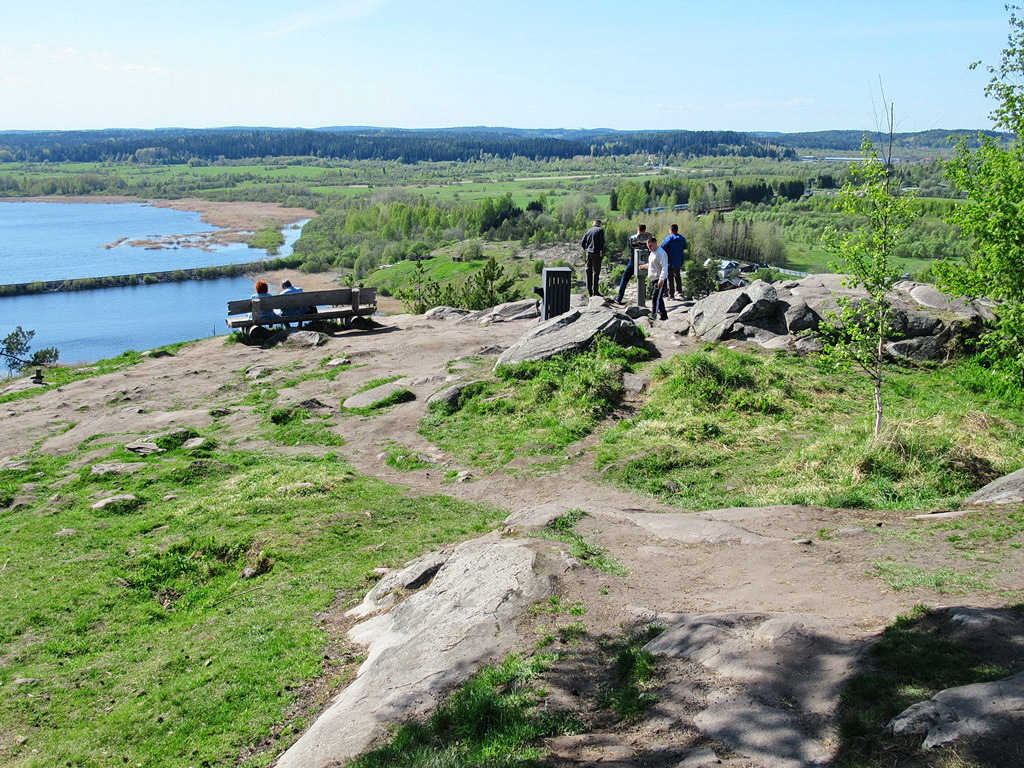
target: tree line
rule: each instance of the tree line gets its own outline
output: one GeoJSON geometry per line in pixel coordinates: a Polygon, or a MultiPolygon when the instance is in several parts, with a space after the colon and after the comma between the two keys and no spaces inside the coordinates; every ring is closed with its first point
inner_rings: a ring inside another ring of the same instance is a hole
{"type": "Polygon", "coordinates": [[[642,153],[688,157],[715,155],[731,155],[780,158],[796,157],[790,148],[772,148],[746,134],[730,131],[669,131],[603,132],[581,137],[518,135],[514,132],[487,134],[467,130],[340,129],[336,130],[262,129],[168,129],[148,131],[101,131],[13,132],[0,134],[0,162],[132,162],[150,164],[182,164],[194,160],[257,158],[267,156],[299,156],[339,158],[358,160],[392,160],[410,163],[429,161],[465,162],[484,157],[570,158],[577,156],[611,156],[642,153]]]}

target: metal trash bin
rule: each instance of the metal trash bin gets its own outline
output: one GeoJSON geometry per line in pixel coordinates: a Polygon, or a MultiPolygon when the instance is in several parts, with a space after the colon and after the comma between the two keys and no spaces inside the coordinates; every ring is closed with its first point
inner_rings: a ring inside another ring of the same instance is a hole
{"type": "Polygon", "coordinates": [[[572,270],[568,267],[543,268],[542,275],[543,286],[534,288],[534,292],[540,297],[541,321],[545,321],[553,317],[568,312],[570,304],[572,277],[572,270]]]}

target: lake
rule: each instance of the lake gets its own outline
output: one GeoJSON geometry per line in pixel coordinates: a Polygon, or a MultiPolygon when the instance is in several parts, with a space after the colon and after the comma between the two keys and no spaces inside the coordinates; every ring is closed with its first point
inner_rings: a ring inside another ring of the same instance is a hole
{"type": "MultiPolygon", "coordinates": [[[[0,284],[124,274],[254,261],[265,256],[265,252],[242,244],[216,247],[213,251],[185,248],[155,250],[124,246],[108,249],[101,247],[124,237],[135,239],[215,230],[199,220],[199,214],[137,204],[0,203],[0,284]]],[[[174,342],[226,333],[225,316],[227,301],[252,295],[252,282],[240,277],[0,298],[0,339],[18,326],[36,332],[31,344],[33,350],[54,346],[59,349],[61,363],[87,362],[119,354],[128,349],[142,350],[174,342]]],[[[279,256],[288,256],[302,229],[287,226],[279,256]]]]}
{"type": "Polygon", "coordinates": [[[104,247],[122,239],[141,240],[170,235],[209,233],[219,229],[201,221],[199,213],[161,208],[139,203],[82,203],[0,202],[0,284],[141,273],[254,261],[264,257],[264,252],[239,242],[209,250],[186,246],[154,249],[138,246],[121,245],[109,248],[104,247]]]}

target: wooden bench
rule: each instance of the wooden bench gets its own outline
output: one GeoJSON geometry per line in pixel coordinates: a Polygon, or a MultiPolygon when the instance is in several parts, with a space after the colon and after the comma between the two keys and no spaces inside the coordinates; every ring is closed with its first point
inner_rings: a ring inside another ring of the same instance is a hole
{"type": "Polygon", "coordinates": [[[261,296],[228,302],[226,324],[233,329],[243,329],[250,333],[253,328],[321,320],[341,319],[347,322],[356,317],[370,315],[377,311],[375,288],[341,288],[336,289],[261,296]],[[274,312],[273,318],[253,319],[274,312]],[[294,314],[282,314],[286,310],[291,310],[294,314]],[[306,311],[313,307],[316,311],[306,311]]]}

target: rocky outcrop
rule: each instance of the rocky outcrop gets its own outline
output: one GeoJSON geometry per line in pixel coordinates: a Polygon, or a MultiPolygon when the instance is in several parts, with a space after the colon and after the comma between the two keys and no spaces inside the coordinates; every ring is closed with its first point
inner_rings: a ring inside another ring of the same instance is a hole
{"type": "MultiPolygon", "coordinates": [[[[854,304],[867,296],[863,289],[848,285],[847,275],[813,275],[798,281],[770,284],[757,280],[745,287],[719,292],[698,301],[671,327],[676,333],[695,335],[706,341],[737,339],[753,341],[769,349],[785,347],[806,341],[806,334],[814,331],[824,319],[839,308],[839,298],[844,297],[854,304]]],[[[939,292],[932,286],[911,281],[900,281],[894,285],[888,296],[893,312],[896,340],[889,342],[887,349],[892,356],[913,361],[939,361],[949,358],[966,339],[977,336],[985,321],[992,318],[992,312],[984,304],[953,299],[939,292]]]]}
{"type": "Polygon", "coordinates": [[[891,721],[888,727],[896,734],[924,735],[923,747],[927,749],[982,737],[1000,737],[1019,730],[1024,724],[1024,672],[989,683],[978,683],[946,689],[926,701],[913,705],[891,721]]]}
{"type": "Polygon", "coordinates": [[[533,328],[498,357],[497,364],[510,364],[534,360],[543,360],[562,354],[581,351],[589,346],[598,335],[603,335],[624,346],[641,345],[645,338],[630,317],[604,306],[598,305],[572,309],[568,312],[550,319],[533,328]]]}
{"type": "Polygon", "coordinates": [[[509,652],[517,639],[513,623],[531,604],[547,595],[550,588],[548,577],[538,573],[537,555],[524,541],[504,538],[495,533],[419,559],[399,571],[386,574],[360,606],[349,613],[355,617],[377,614],[351,628],[349,638],[367,647],[367,656],[353,682],[335,698],[329,708],[277,763],[277,768],[321,768],[340,764],[360,753],[389,724],[434,708],[441,693],[484,662],[509,652]]]}
{"type": "MultiPolygon", "coordinates": [[[[347,398],[341,405],[345,409],[367,408],[375,406],[399,393],[408,392],[408,388],[414,382],[408,377],[404,377],[394,381],[382,384],[365,391],[357,393],[347,398]]],[[[410,391],[410,400],[412,394],[410,391]]]]}
{"type": "Polygon", "coordinates": [[[1024,504],[1024,469],[1020,469],[1015,472],[993,481],[976,492],[964,501],[964,505],[1003,505],[1024,504]]]}

